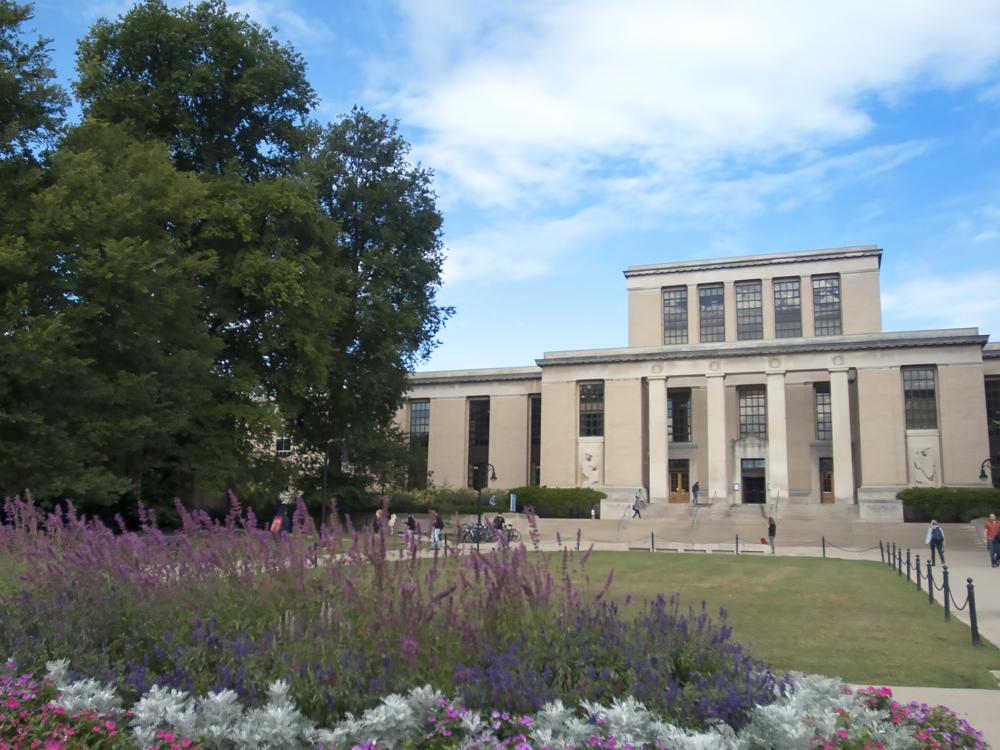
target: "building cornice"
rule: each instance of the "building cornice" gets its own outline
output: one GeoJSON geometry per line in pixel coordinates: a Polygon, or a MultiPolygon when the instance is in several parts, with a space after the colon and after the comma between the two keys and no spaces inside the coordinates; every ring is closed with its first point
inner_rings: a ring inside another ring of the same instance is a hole
{"type": "Polygon", "coordinates": [[[629,278],[699,271],[715,271],[729,269],[799,263],[818,261],[875,257],[881,262],[882,249],[875,245],[833,248],[803,251],[690,261],[631,266],[623,272],[625,277],[629,278]]]}
{"type": "Polygon", "coordinates": [[[711,359],[758,356],[771,356],[801,353],[813,353],[899,349],[950,346],[985,346],[989,336],[979,334],[976,328],[934,330],[827,337],[814,337],[777,341],[731,342],[724,344],[675,345],[656,347],[643,347],[571,352],[547,352],[543,358],[535,361],[539,367],[619,363],[656,360],[711,359]]]}
{"type": "Polygon", "coordinates": [[[420,385],[440,385],[491,382],[506,382],[540,380],[542,375],[540,367],[525,367],[523,368],[508,368],[444,371],[435,371],[411,373],[408,379],[411,388],[420,385]]]}
{"type": "Polygon", "coordinates": [[[985,346],[983,350],[983,359],[1000,359],[1000,343],[990,343],[985,346]]]}

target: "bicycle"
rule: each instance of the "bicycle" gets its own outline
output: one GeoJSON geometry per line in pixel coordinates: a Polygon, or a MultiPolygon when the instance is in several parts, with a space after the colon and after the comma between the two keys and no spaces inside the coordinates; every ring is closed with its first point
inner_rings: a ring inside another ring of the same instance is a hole
{"type": "Polygon", "coordinates": [[[492,527],[485,524],[467,524],[463,526],[460,541],[473,543],[493,540],[492,527]]]}

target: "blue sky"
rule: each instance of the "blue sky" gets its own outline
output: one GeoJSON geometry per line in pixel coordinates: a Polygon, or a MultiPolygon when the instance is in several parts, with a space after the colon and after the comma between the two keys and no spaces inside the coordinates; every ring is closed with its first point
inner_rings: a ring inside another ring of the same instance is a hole
{"type": "MultiPolygon", "coordinates": [[[[456,308],[426,369],[527,366],[546,351],[626,345],[625,267],[644,263],[863,244],[882,246],[883,327],[892,330],[976,326],[1000,339],[1000,4],[994,0],[790,2],[439,0],[400,3],[356,0],[243,0],[229,5],[269,27],[303,54],[321,101],[318,119],[332,120],[356,104],[398,120],[417,160],[434,170],[448,255],[440,301],[456,308]]],[[[75,43],[96,18],[122,13],[130,3],[36,0],[34,28],[52,40],[52,58],[64,83],[72,80],[75,43]]]]}

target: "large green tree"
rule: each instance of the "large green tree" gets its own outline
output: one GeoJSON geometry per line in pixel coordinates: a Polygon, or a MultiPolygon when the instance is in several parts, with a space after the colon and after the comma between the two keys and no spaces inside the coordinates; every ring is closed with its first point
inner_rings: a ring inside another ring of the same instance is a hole
{"type": "Polygon", "coordinates": [[[391,424],[407,387],[407,373],[432,350],[436,335],[451,311],[436,302],[444,253],[441,238],[442,217],[436,207],[431,172],[409,161],[409,146],[394,123],[358,108],[324,130],[319,148],[306,167],[324,212],[338,225],[336,255],[340,267],[347,271],[338,289],[348,308],[328,334],[334,355],[324,389],[316,389],[296,408],[298,432],[309,447],[333,456],[336,475],[346,466],[367,480],[387,474],[387,460],[404,473],[407,455],[391,424]]]}
{"type": "Polygon", "coordinates": [[[60,131],[66,99],[64,92],[53,82],[54,75],[47,52],[48,39],[24,39],[24,27],[32,17],[30,6],[17,4],[8,0],[0,0],[0,241],[23,232],[30,196],[43,177],[42,160],[45,153],[54,145],[60,131]]]}
{"type": "Polygon", "coordinates": [[[308,121],[314,97],[298,53],[275,42],[271,33],[215,1],[179,8],[147,0],[114,21],[100,21],[80,45],[78,65],[83,122],[67,135],[27,197],[20,228],[1,236],[0,399],[15,405],[0,418],[0,484],[5,491],[28,486],[50,499],[69,493],[100,504],[141,496],[150,499],[219,497],[228,486],[266,501],[293,477],[300,486],[319,486],[324,461],[289,466],[265,450],[275,432],[290,433],[301,450],[334,457],[331,485],[364,488],[405,468],[404,442],[392,421],[406,389],[406,375],[429,351],[449,311],[436,303],[442,260],[440,221],[428,171],[408,161],[408,146],[393,123],[358,110],[323,130],[308,121]]]}
{"type": "Polygon", "coordinates": [[[270,32],[241,14],[229,12],[222,0],[214,0],[172,9],[162,0],[145,0],[114,21],[100,20],[80,43],[77,56],[78,79],[74,88],[86,113],[97,119],[124,124],[167,143],[179,168],[201,172],[239,171],[252,178],[275,173],[287,173],[307,148],[313,136],[306,120],[317,99],[305,76],[305,65],[299,53],[275,40],[270,32]]]}

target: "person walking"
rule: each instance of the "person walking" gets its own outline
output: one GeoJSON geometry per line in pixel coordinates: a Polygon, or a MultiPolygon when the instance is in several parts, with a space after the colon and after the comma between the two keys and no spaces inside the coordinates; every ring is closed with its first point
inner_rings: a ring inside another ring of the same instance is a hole
{"type": "Polygon", "coordinates": [[[641,491],[637,490],[636,497],[632,506],[633,514],[632,519],[641,518],[640,505],[640,492],[641,491]]]}
{"type": "Polygon", "coordinates": [[[696,506],[699,502],[700,490],[700,484],[696,480],[691,489],[692,490],[693,502],[696,506]]]}
{"type": "Polygon", "coordinates": [[[441,537],[444,527],[444,523],[442,518],[435,510],[431,510],[432,524],[432,549],[437,550],[439,549],[441,537]]]}
{"type": "Polygon", "coordinates": [[[945,538],[942,530],[936,520],[932,520],[926,534],[925,543],[930,546],[931,563],[933,567],[936,563],[936,556],[939,556],[942,564],[945,564],[944,545],[945,538]]]}
{"type": "Polygon", "coordinates": [[[382,525],[382,509],[376,509],[375,514],[372,525],[372,529],[373,533],[377,534],[380,532],[382,525]]]}
{"type": "Polygon", "coordinates": [[[985,525],[985,533],[986,541],[992,567],[996,567],[1000,566],[1000,521],[998,521],[995,514],[991,513],[985,525]]]}
{"type": "Polygon", "coordinates": [[[772,555],[775,554],[776,521],[772,516],[768,516],[768,527],[767,531],[768,541],[772,555]]]}

